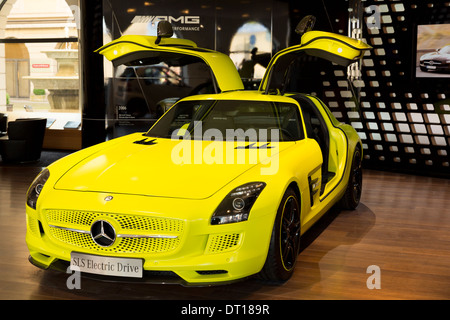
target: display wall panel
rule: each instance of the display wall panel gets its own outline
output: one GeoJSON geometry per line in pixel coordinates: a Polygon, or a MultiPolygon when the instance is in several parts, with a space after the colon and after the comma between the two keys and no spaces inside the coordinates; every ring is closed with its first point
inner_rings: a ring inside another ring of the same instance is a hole
{"type": "MultiPolygon", "coordinates": [[[[367,40],[374,48],[370,55],[364,58],[364,70],[369,75],[365,80],[363,103],[370,103],[370,112],[362,108],[364,127],[367,137],[365,141],[365,162],[367,166],[406,170],[421,173],[429,173],[449,176],[450,172],[449,159],[449,137],[445,130],[448,126],[449,114],[448,106],[450,91],[450,75],[448,71],[440,72],[430,69],[430,72],[421,72],[418,63],[424,52],[420,52],[420,26],[434,25],[442,32],[444,25],[450,22],[450,3],[446,1],[365,1],[365,7],[376,6],[381,19],[378,28],[369,28],[368,20],[373,14],[365,14],[364,34],[367,40]],[[374,117],[369,122],[366,115],[373,111],[374,117]],[[370,125],[375,122],[377,126],[370,125]]],[[[441,36],[446,43],[450,43],[450,32],[441,36]]],[[[436,38],[437,34],[429,36],[436,38]]]]}
{"type": "MultiPolygon", "coordinates": [[[[419,65],[420,57],[427,52],[420,51],[420,26],[437,25],[438,35],[444,43],[450,44],[450,32],[446,33],[447,26],[450,22],[450,1],[403,1],[374,0],[360,2],[365,10],[362,27],[363,37],[373,48],[362,60],[362,78],[349,82],[347,72],[336,66],[331,70],[323,69],[322,74],[328,77],[323,83],[326,94],[322,97],[339,120],[352,124],[358,132],[363,141],[364,153],[364,163],[366,167],[449,177],[450,173],[449,148],[450,142],[449,131],[450,109],[450,70],[436,72],[432,66],[428,72],[421,72],[419,65]],[[329,80],[330,72],[333,77],[329,80]]],[[[434,34],[429,37],[438,37],[434,34]]]]}

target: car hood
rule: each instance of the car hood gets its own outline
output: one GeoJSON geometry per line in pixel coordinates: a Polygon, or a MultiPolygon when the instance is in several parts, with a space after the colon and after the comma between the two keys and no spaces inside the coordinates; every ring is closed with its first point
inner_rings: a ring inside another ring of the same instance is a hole
{"type": "MultiPolygon", "coordinates": [[[[108,193],[115,193],[162,197],[197,199],[204,199],[211,196],[230,182],[259,163],[295,144],[295,142],[284,142],[271,145],[270,149],[264,147],[264,143],[224,142],[185,141],[183,142],[165,139],[146,138],[140,135],[133,135],[133,139],[105,148],[101,151],[89,156],[75,165],[59,178],[54,187],[59,190],[86,191],[108,193]],[[249,158],[249,153],[258,151],[258,160],[254,161],[249,158]],[[235,160],[226,159],[227,150],[232,150],[235,160]],[[238,151],[248,159],[245,163],[236,157],[238,151]],[[241,147],[237,151],[236,146],[241,147]]],[[[270,164],[261,164],[268,167],[270,164]]]]}
{"type": "Polygon", "coordinates": [[[450,60],[450,54],[444,54],[437,52],[431,52],[433,53],[428,53],[422,56],[421,56],[420,60],[425,60],[430,59],[438,61],[446,61],[450,60]]]}

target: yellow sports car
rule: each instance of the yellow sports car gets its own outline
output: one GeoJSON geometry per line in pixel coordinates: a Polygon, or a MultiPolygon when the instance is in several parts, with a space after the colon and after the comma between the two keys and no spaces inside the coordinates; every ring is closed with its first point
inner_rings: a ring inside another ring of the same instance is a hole
{"type": "Polygon", "coordinates": [[[192,96],[179,100],[145,133],[134,133],[81,150],[53,163],[41,172],[28,190],[26,206],[27,228],[26,240],[30,253],[30,262],[43,269],[74,270],[110,279],[139,278],[149,281],[171,281],[183,284],[205,285],[230,282],[258,274],[264,279],[279,282],[286,281],[292,275],[299,251],[300,236],[337,202],[351,210],[358,206],[362,185],[362,145],[358,135],[351,126],[338,122],[325,105],[314,96],[291,91],[296,62],[307,55],[323,58],[342,65],[348,65],[360,59],[369,46],[362,42],[344,36],[307,29],[302,37],[301,44],[282,50],[272,58],[259,90],[245,91],[236,69],[227,55],[198,47],[191,41],[166,37],[163,31],[158,37],[144,36],[124,36],[99,49],[100,53],[116,64],[139,65],[151,62],[185,67],[192,61],[201,61],[212,69],[215,93],[192,96]]]}

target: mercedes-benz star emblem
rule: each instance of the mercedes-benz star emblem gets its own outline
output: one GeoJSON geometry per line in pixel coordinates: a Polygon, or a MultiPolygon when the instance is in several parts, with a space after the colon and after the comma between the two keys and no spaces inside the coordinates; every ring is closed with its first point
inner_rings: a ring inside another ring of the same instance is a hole
{"type": "Polygon", "coordinates": [[[108,247],[112,245],[115,241],[116,239],[116,233],[113,227],[109,222],[103,220],[99,220],[95,222],[94,222],[91,227],[91,236],[94,242],[103,247],[108,247]]]}

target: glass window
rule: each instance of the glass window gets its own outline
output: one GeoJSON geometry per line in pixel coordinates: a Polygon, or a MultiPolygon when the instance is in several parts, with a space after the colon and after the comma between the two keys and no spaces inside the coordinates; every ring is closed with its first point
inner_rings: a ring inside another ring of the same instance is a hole
{"type": "Polygon", "coordinates": [[[9,122],[25,118],[46,118],[48,128],[44,145],[45,149],[65,149],[76,150],[81,148],[81,131],[68,129],[81,129],[79,61],[78,38],[78,30],[74,13],[78,7],[69,5],[67,1],[53,0],[36,1],[32,0],[18,0],[9,5],[1,6],[1,14],[6,18],[6,25],[0,30],[4,51],[4,58],[0,59],[0,63],[4,68],[0,67],[0,78],[4,78],[4,86],[0,88],[0,112],[6,114],[9,122]],[[63,135],[57,130],[65,130],[63,135]],[[67,138],[63,142],[62,136],[67,138]]]}
{"type": "Polygon", "coordinates": [[[272,38],[270,30],[262,24],[256,21],[252,21],[243,24],[232,38],[230,46],[230,57],[238,69],[242,79],[245,82],[255,80],[261,80],[264,75],[267,66],[271,58],[272,44],[272,38]]]}
{"type": "Polygon", "coordinates": [[[324,59],[310,56],[303,51],[298,51],[285,54],[279,57],[270,72],[269,78],[268,91],[278,91],[282,93],[304,93],[313,95],[324,100],[325,96],[326,87],[323,86],[323,79],[320,75],[323,70],[332,64],[324,59]]]}
{"type": "Polygon", "coordinates": [[[226,140],[272,141],[272,130],[276,130],[276,137],[282,141],[293,141],[303,139],[303,129],[300,122],[298,107],[294,104],[262,101],[230,100],[200,100],[198,101],[184,101],[177,104],[164,115],[148,132],[146,136],[168,138],[180,136],[202,140],[226,140]]]}
{"type": "Polygon", "coordinates": [[[137,52],[132,56],[127,57],[127,61],[115,68],[115,75],[112,93],[114,106],[121,124],[125,121],[129,124],[141,120],[148,122],[148,127],[166,111],[178,100],[187,96],[199,94],[215,93],[215,88],[212,76],[212,72],[208,65],[200,58],[183,54],[163,52],[152,52],[137,52]]]}

